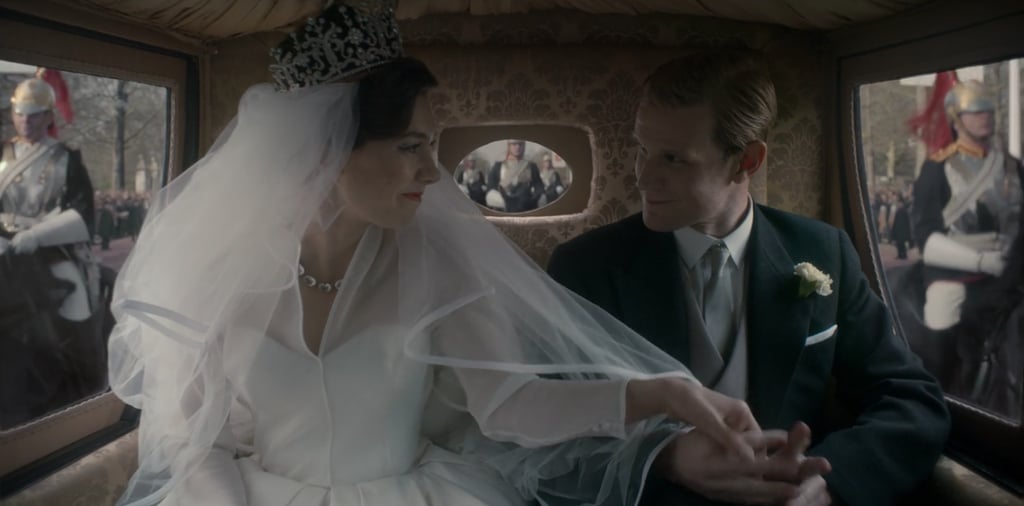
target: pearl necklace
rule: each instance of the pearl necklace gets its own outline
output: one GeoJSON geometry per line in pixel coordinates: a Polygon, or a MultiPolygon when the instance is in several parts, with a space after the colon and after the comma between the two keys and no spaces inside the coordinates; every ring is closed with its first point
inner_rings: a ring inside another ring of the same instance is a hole
{"type": "Polygon", "coordinates": [[[304,267],[300,264],[298,266],[298,277],[307,287],[314,287],[318,289],[322,292],[329,293],[336,290],[340,290],[344,278],[339,279],[333,283],[320,281],[311,275],[305,273],[304,267]]]}

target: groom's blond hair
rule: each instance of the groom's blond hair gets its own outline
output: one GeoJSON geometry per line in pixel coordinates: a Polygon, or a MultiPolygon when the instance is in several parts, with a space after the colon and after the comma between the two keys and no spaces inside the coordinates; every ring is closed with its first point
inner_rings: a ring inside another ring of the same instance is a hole
{"type": "Polygon", "coordinates": [[[767,141],[767,134],[775,119],[777,107],[774,85],[767,72],[759,65],[760,55],[752,50],[727,49],[695,51],[666,62],[654,70],[643,82],[641,100],[657,105],[673,107],[707,104],[712,108],[716,121],[713,139],[728,156],[740,152],[752,141],[767,141]]]}

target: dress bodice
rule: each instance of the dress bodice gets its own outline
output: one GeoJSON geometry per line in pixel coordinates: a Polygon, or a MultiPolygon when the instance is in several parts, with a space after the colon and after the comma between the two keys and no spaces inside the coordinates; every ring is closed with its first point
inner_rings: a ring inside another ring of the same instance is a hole
{"type": "Polygon", "coordinates": [[[428,366],[403,357],[400,333],[379,328],[365,331],[320,357],[285,346],[273,339],[266,339],[256,355],[251,373],[239,383],[240,396],[253,414],[253,440],[260,462],[267,471],[320,486],[366,481],[407,471],[415,461],[421,445],[420,427],[422,410],[429,387],[428,366]]]}
{"type": "Polygon", "coordinates": [[[385,302],[394,293],[386,279],[378,279],[368,264],[388,261],[378,255],[383,231],[373,228],[366,233],[352,260],[354,274],[346,278],[336,295],[327,318],[320,354],[311,353],[302,334],[302,307],[299,292],[295,286],[283,293],[266,330],[268,336],[245,336],[259,343],[247,372],[227,371],[238,391],[238,401],[253,417],[250,426],[253,448],[261,464],[268,472],[322,486],[361,482],[405,472],[415,463],[422,439],[420,430],[423,408],[430,386],[429,365],[411,360],[402,350],[409,333],[393,324],[392,305],[385,302]],[[370,294],[357,288],[362,284],[376,287],[370,294]]]}
{"type": "Polygon", "coordinates": [[[494,329],[471,305],[445,317],[438,324],[419,331],[443,337],[431,344],[398,323],[396,270],[393,265],[394,252],[381,229],[371,228],[362,238],[329,312],[319,353],[312,353],[303,337],[303,311],[299,290],[294,284],[271,297],[273,310],[240,315],[238,326],[224,334],[223,366],[234,401],[226,426],[203,465],[167,505],[190,504],[193,497],[207,497],[207,484],[222,490],[224,482],[237,484],[231,495],[239,505],[379,505],[389,504],[519,505],[523,499],[499,473],[466,448],[501,444],[483,441],[483,436],[535,448],[585,436],[623,436],[624,380],[586,381],[542,380],[528,373],[515,374],[440,366],[421,359],[424,346],[442,346],[441,342],[458,349],[476,349],[494,329]],[[576,402],[578,409],[567,415],[554,407],[576,402]],[[232,467],[240,474],[225,476],[232,467]]]}

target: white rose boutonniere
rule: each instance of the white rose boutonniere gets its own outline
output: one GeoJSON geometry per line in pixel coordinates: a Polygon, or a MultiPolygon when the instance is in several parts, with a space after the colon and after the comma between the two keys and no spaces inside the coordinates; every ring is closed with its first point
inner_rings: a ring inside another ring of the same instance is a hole
{"type": "Polygon", "coordinates": [[[798,293],[800,297],[805,298],[812,293],[816,293],[822,296],[829,296],[832,292],[832,278],[813,265],[807,262],[801,262],[794,266],[794,275],[800,277],[800,283],[798,293]]]}

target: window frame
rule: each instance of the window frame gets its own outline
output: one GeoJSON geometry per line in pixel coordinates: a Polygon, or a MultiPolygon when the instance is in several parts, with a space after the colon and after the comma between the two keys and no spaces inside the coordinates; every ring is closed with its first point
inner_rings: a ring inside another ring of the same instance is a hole
{"type": "MultiPolygon", "coordinates": [[[[829,111],[835,130],[829,146],[839,169],[830,181],[830,192],[841,197],[832,208],[834,221],[844,225],[858,247],[864,271],[890,308],[893,297],[882,270],[876,232],[868,223],[871,218],[868,192],[862,172],[859,89],[862,85],[950,69],[1024,57],[1024,38],[1019,37],[1019,27],[1024,25],[1024,9],[993,1],[991,6],[974,6],[969,11],[952,1],[939,3],[877,22],[829,34],[833,42],[833,60],[827,70],[835,87],[829,111]]],[[[1020,455],[1024,454],[1024,420],[1010,420],[946,396],[954,426],[944,453],[1016,495],[1024,494],[1024,466],[1020,465],[1020,455]]],[[[905,335],[894,314],[895,330],[905,341],[905,335]]]]}
{"type": "MultiPolygon", "coordinates": [[[[0,2],[0,59],[82,73],[155,85],[168,89],[167,138],[162,186],[198,158],[199,78],[199,60],[198,55],[177,49],[170,49],[111,34],[126,33],[131,37],[144,38],[140,29],[65,8],[59,9],[43,1],[31,5],[0,2]],[[84,24],[104,32],[85,29],[84,24]]],[[[0,433],[0,455],[5,455],[0,469],[0,499],[12,495],[136,428],[140,411],[123,403],[108,388],[102,392],[28,423],[0,433]]],[[[150,40],[161,40],[158,33],[150,40]]]]}

